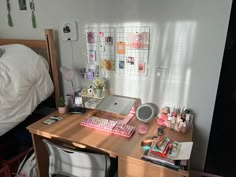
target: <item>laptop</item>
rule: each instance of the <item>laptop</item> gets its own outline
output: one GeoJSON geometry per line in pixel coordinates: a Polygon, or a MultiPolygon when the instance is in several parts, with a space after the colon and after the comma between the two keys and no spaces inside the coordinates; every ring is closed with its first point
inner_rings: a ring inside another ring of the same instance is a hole
{"type": "Polygon", "coordinates": [[[97,110],[101,110],[103,111],[110,112],[118,114],[125,115],[129,114],[129,113],[136,101],[136,99],[134,98],[120,96],[114,95],[109,95],[102,99],[102,100],[96,107],[97,110]]]}

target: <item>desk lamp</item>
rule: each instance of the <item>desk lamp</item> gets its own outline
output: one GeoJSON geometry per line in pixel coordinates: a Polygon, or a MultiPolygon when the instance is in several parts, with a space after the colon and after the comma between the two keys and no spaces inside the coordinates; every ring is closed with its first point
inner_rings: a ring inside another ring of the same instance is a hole
{"type": "Polygon", "coordinates": [[[65,79],[66,80],[71,82],[72,92],[72,94],[68,94],[66,95],[71,97],[73,101],[72,102],[72,106],[69,107],[68,110],[69,113],[81,113],[85,112],[85,108],[79,106],[75,104],[75,95],[76,97],[75,92],[73,80],[75,76],[74,73],[74,71],[73,70],[63,66],[60,68],[60,72],[61,70],[62,75],[65,79]]]}

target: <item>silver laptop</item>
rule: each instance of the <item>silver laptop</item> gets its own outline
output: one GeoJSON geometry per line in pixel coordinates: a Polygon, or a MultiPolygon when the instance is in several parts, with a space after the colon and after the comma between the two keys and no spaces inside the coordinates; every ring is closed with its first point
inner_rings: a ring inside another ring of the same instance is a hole
{"type": "Polygon", "coordinates": [[[102,99],[102,101],[97,105],[96,109],[104,111],[109,112],[115,113],[123,115],[127,115],[130,111],[134,104],[136,100],[135,98],[123,97],[124,96],[110,95],[102,99]]]}

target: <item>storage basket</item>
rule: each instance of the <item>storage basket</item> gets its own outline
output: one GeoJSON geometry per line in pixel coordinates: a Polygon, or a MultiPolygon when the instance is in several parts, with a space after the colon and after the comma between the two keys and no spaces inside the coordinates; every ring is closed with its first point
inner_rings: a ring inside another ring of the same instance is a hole
{"type": "Polygon", "coordinates": [[[0,163],[0,177],[11,177],[11,174],[8,166],[6,165],[1,165],[0,163]]]}
{"type": "MultiPolygon", "coordinates": [[[[3,166],[7,166],[9,171],[10,175],[9,177],[15,177],[18,167],[25,156],[29,150],[30,149],[25,149],[25,150],[21,152],[15,156],[8,160],[3,160],[2,162],[3,166]]],[[[2,177],[1,174],[0,177],[2,177]]]]}

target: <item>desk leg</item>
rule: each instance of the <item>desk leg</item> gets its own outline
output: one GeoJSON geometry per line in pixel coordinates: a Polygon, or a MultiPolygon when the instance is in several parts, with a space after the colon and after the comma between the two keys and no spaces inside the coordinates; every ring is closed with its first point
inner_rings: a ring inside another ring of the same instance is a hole
{"type": "Polygon", "coordinates": [[[48,175],[48,165],[49,167],[48,153],[46,148],[42,140],[42,137],[34,134],[32,134],[32,137],[34,149],[36,157],[37,163],[37,168],[38,176],[41,177],[47,177],[48,175]]]}

